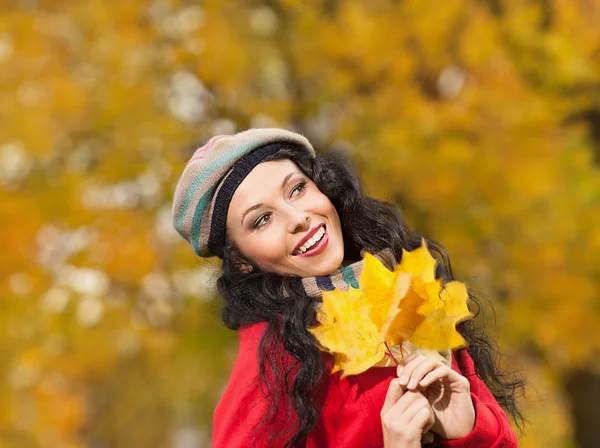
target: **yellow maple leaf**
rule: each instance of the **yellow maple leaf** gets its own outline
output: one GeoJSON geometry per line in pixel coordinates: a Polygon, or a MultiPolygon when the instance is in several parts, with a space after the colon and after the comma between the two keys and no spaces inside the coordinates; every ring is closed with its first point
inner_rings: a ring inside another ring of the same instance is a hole
{"type": "Polygon", "coordinates": [[[422,246],[410,252],[403,249],[401,261],[395,270],[412,275],[411,285],[412,289],[424,299],[428,298],[427,289],[427,285],[438,282],[435,278],[435,273],[436,261],[428,251],[426,241],[422,239],[422,246]]]}
{"type": "Polygon", "coordinates": [[[407,292],[400,302],[397,309],[389,315],[388,320],[389,324],[383,337],[390,346],[401,345],[404,341],[409,340],[412,335],[418,327],[424,320],[423,316],[417,312],[419,308],[424,302],[423,298],[411,288],[407,292]]]}
{"type": "Polygon", "coordinates": [[[351,287],[348,292],[336,290],[323,292],[323,301],[319,314],[320,326],[309,330],[319,342],[323,348],[334,354],[334,371],[343,370],[344,376],[361,373],[381,360],[385,354],[384,348],[380,348],[378,327],[368,318],[370,307],[367,301],[360,300],[358,296],[359,291],[351,287]]]}
{"type": "Polygon", "coordinates": [[[456,323],[471,316],[467,307],[467,290],[463,283],[453,281],[444,285],[435,278],[436,261],[429,252],[423,239],[422,246],[413,251],[403,251],[401,263],[392,271],[388,270],[377,258],[367,253],[364,258],[363,267],[359,280],[360,289],[350,288],[347,292],[336,290],[323,292],[323,301],[318,314],[319,326],[310,330],[323,348],[334,355],[334,372],[343,371],[343,375],[358,374],[375,365],[389,365],[384,359],[386,352],[393,360],[398,353],[403,353],[403,344],[408,343],[410,347],[433,351],[453,349],[465,345],[465,341],[456,330],[456,323]]]}
{"type": "Polygon", "coordinates": [[[435,278],[435,272],[436,262],[429,252],[424,239],[421,246],[412,252],[403,251],[402,260],[396,270],[412,274],[410,291],[402,302],[406,300],[412,305],[408,311],[407,316],[398,317],[397,320],[408,319],[413,323],[419,322],[409,332],[404,333],[405,339],[421,349],[440,350],[454,349],[466,345],[465,341],[456,329],[456,323],[472,316],[467,307],[468,294],[465,284],[454,280],[445,284],[435,278]],[[412,294],[418,295],[422,299],[421,304],[412,294]],[[419,318],[415,317],[415,313],[419,318]]]}
{"type": "Polygon", "coordinates": [[[410,286],[410,276],[404,275],[399,279],[400,272],[393,272],[389,270],[373,255],[366,253],[364,257],[363,266],[359,280],[361,298],[365,301],[369,303],[370,307],[369,317],[380,331],[386,324],[390,314],[397,308],[400,301],[410,286]],[[391,291],[397,290],[397,294],[390,294],[391,291]]]}
{"type": "Polygon", "coordinates": [[[464,338],[456,330],[457,323],[471,316],[467,306],[468,293],[465,285],[461,282],[451,281],[444,285],[443,289],[435,294],[431,294],[417,309],[417,313],[423,316],[424,320],[416,329],[409,339],[412,343],[421,348],[437,350],[443,350],[466,345],[464,338]]]}
{"type": "Polygon", "coordinates": [[[403,250],[401,261],[397,268],[399,271],[415,275],[420,275],[423,279],[423,283],[429,283],[435,281],[435,270],[436,262],[429,252],[427,246],[426,241],[422,239],[422,246],[412,251],[403,250]]]}

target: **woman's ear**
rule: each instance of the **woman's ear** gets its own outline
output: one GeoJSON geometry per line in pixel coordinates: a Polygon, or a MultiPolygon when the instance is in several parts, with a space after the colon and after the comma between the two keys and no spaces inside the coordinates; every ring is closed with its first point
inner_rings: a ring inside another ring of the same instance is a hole
{"type": "Polygon", "coordinates": [[[238,268],[240,272],[247,274],[253,271],[254,267],[238,252],[236,253],[235,260],[235,264],[237,268],[238,268]]]}
{"type": "Polygon", "coordinates": [[[235,245],[231,239],[227,235],[225,247],[231,258],[230,258],[237,269],[241,272],[246,274],[252,272],[254,268],[246,259],[235,245]]]}
{"type": "Polygon", "coordinates": [[[245,262],[238,262],[237,265],[238,269],[242,272],[247,274],[253,271],[253,266],[245,262]]]}

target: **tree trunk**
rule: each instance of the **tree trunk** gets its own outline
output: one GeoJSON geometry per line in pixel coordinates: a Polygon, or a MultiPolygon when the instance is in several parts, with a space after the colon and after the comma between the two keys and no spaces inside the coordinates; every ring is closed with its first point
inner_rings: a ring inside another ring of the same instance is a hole
{"type": "Polygon", "coordinates": [[[580,448],[591,448],[600,446],[600,376],[596,373],[582,370],[574,373],[567,382],[566,389],[568,393],[572,411],[575,439],[580,448]]]}

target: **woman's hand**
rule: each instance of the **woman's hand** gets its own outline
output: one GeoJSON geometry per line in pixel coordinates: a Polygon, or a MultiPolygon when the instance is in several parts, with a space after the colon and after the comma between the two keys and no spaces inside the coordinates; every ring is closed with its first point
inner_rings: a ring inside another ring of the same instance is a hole
{"type": "Polygon", "coordinates": [[[445,365],[441,361],[426,357],[419,352],[415,352],[401,361],[398,369],[399,383],[410,391],[421,391],[430,404],[435,416],[435,422],[430,429],[444,439],[456,439],[466,436],[472,431],[475,421],[475,412],[470,393],[470,385],[466,378],[445,365]]]}
{"type": "Polygon", "coordinates": [[[428,401],[420,391],[404,391],[397,379],[392,379],[381,412],[381,417],[384,439],[384,448],[421,448],[421,436],[429,430],[434,423],[434,414],[428,401]]]}

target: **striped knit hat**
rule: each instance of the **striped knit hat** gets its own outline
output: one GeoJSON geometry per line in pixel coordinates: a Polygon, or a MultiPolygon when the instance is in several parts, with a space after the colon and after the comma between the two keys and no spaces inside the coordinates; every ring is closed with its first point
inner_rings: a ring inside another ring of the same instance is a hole
{"type": "Polygon", "coordinates": [[[190,244],[197,255],[203,257],[214,255],[222,258],[225,241],[225,226],[229,204],[236,189],[253,168],[268,156],[283,148],[289,148],[304,151],[312,157],[316,155],[309,141],[302,135],[282,129],[261,128],[249,130],[232,135],[225,135],[213,137],[202,147],[196,150],[188,162],[175,189],[172,211],[173,226],[190,244]]]}

